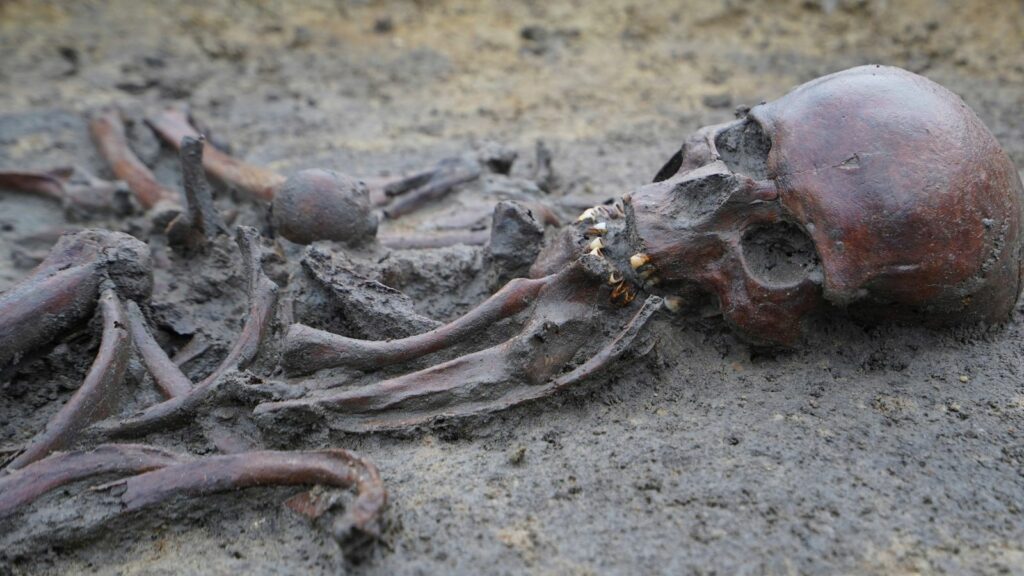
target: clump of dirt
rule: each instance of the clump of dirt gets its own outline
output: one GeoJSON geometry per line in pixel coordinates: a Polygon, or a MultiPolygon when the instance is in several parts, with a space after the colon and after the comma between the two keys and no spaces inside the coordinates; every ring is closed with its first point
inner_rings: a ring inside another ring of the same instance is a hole
{"type": "MultiPolygon", "coordinates": [[[[338,572],[388,573],[509,571],[585,572],[782,572],[1013,571],[1024,556],[1024,457],[1020,448],[1024,409],[1023,315],[1019,307],[1006,327],[966,327],[942,331],[855,322],[838,314],[816,320],[811,345],[788,353],[762,353],[738,341],[718,318],[656,319],[640,349],[646,355],[582,386],[507,412],[396,434],[352,435],[301,419],[269,429],[248,419],[244,391],[280,399],[348,378],[356,384],[388,376],[333,373],[320,380],[288,381],[273,361],[280,329],[294,320],[357,337],[420,330],[463,313],[490,293],[493,271],[485,248],[465,245],[418,251],[322,244],[310,248],[274,240],[265,206],[218,186],[215,203],[229,225],[255,225],[268,239],[261,248],[265,271],[302,304],[280,311],[264,358],[231,379],[228,408],[201,413],[200,425],[152,437],[176,451],[213,452],[208,423],[229,423],[246,447],[354,449],[378,463],[391,498],[382,540],[354,567],[328,536],[280,505],[295,489],[265,488],[170,505],[4,562],[0,573],[338,572]],[[337,291],[355,278],[387,288],[373,293],[401,313],[380,325],[355,316],[361,297],[337,291]]],[[[285,174],[318,167],[369,178],[410,172],[499,144],[519,155],[508,171],[500,163],[442,200],[391,224],[397,234],[488,229],[496,201],[546,199],[566,217],[648,182],[685,134],[820,75],[870,61],[897,65],[925,75],[959,93],[987,124],[1019,167],[1024,165],[1024,63],[1024,15],[1013,3],[759,2],[552,2],[515,4],[496,2],[215,2],[170,7],[161,2],[56,3],[9,0],[0,4],[0,169],[40,169],[74,164],[111,179],[89,136],[84,113],[113,103],[124,109],[131,147],[167,188],[181,190],[179,159],[141,121],[167,105],[186,102],[218,147],[285,174]]],[[[211,373],[230,349],[244,323],[248,303],[241,259],[229,239],[195,260],[171,252],[142,215],[69,221],[53,202],[3,191],[0,195],[0,289],[7,289],[43,258],[60,231],[96,226],[147,238],[154,258],[154,296],[146,311],[159,341],[194,382],[211,373]]],[[[76,390],[99,346],[100,320],[95,319],[2,376],[0,396],[0,446],[17,448],[34,435],[76,390]]],[[[94,512],[85,481],[37,502],[37,521],[69,530],[94,512]]],[[[123,410],[142,408],[160,399],[141,366],[130,365],[123,410]]],[[[499,322],[479,346],[501,342],[513,329],[499,322]]]]}

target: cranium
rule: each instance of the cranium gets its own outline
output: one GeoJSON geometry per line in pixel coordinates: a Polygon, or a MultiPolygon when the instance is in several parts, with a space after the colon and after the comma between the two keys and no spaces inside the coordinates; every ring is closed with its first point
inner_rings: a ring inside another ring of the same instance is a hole
{"type": "Polygon", "coordinates": [[[932,81],[896,67],[862,66],[813,80],[775,101],[752,108],[734,122],[703,128],[691,136],[651,183],[631,194],[636,222],[634,267],[639,267],[648,290],[691,298],[702,293],[714,296],[726,321],[745,337],[759,343],[791,345],[800,337],[802,319],[828,303],[856,311],[922,319],[930,322],[973,321],[996,322],[1006,318],[1017,300],[1021,282],[1021,181],[1009,158],[975,114],[955,95],[932,81]]]}

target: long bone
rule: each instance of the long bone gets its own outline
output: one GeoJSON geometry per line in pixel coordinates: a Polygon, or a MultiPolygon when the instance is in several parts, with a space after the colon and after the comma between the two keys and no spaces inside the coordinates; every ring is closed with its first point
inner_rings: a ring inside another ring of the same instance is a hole
{"type": "Polygon", "coordinates": [[[145,244],[125,234],[101,230],[86,230],[61,237],[45,259],[23,280],[0,296],[0,367],[4,367],[24,354],[51,341],[92,315],[104,279],[110,279],[123,297],[137,299],[147,298],[152,287],[149,249],[145,244]]]}
{"type": "Polygon", "coordinates": [[[520,334],[501,344],[448,361],[426,369],[362,387],[294,400],[264,403],[256,407],[256,416],[271,417],[276,413],[291,411],[329,412],[332,429],[357,432],[405,428],[451,417],[492,412],[550,394],[588,377],[611,364],[624,353],[645,324],[662,305],[660,297],[650,297],[616,338],[579,367],[560,377],[556,376],[587,342],[591,341],[601,322],[597,305],[605,291],[599,278],[606,278],[608,269],[599,256],[587,255],[555,276],[544,279],[539,290],[529,319],[520,334]]]}
{"type": "MultiPolygon", "coordinates": [[[[227,154],[210,145],[202,161],[206,171],[222,182],[245,192],[257,199],[270,202],[287,180],[284,175],[262,167],[250,164],[227,154]]],[[[440,164],[437,168],[418,172],[405,177],[366,181],[375,191],[373,198],[374,204],[381,205],[389,203],[393,198],[421,188],[436,179],[442,168],[440,164]]],[[[197,138],[201,137],[200,132],[193,126],[184,110],[171,108],[148,118],[147,122],[164,141],[177,149],[185,137],[197,138]]]]}
{"type": "Polygon", "coordinates": [[[0,189],[7,189],[34,194],[57,201],[61,204],[67,216],[74,219],[84,219],[95,214],[107,214],[124,215],[132,212],[132,204],[128,197],[130,193],[122,183],[103,180],[82,169],[74,167],[61,167],[43,171],[0,171],[0,189]]]}
{"type": "MultiPolygon", "coordinates": [[[[89,518],[92,526],[78,526],[76,532],[89,533],[98,524],[166,502],[178,496],[194,497],[258,486],[321,485],[355,489],[356,497],[341,516],[331,519],[323,516],[331,506],[313,503],[317,498],[310,493],[291,498],[286,505],[315,521],[341,544],[357,544],[380,535],[381,514],[387,503],[387,496],[379,472],[373,463],[346,450],[332,449],[295,452],[261,451],[196,459],[153,446],[112,444],[99,446],[91,450],[54,455],[0,478],[0,519],[10,518],[39,497],[63,485],[101,475],[135,475],[94,488],[94,492],[109,494],[114,505],[89,518]]],[[[42,529],[48,543],[61,532],[73,537],[77,527],[64,525],[55,529],[28,521],[0,537],[0,542],[7,551],[27,548],[35,532],[42,529]]]]}
{"type": "Polygon", "coordinates": [[[152,173],[138,158],[129,146],[120,112],[115,109],[108,109],[99,112],[90,119],[90,129],[93,139],[101,154],[108,163],[116,177],[126,183],[134,194],[138,202],[143,208],[149,210],[162,200],[173,204],[177,202],[177,194],[160,184],[152,173]]]}

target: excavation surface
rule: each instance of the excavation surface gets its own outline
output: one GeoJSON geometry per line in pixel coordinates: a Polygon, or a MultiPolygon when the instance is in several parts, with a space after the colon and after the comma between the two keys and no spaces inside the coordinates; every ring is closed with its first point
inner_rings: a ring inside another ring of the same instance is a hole
{"type": "MultiPolygon", "coordinates": [[[[129,527],[0,567],[0,573],[352,573],[817,573],[1020,572],[1024,557],[1024,311],[1019,306],[1006,327],[946,330],[860,325],[837,316],[818,322],[808,345],[788,353],[752,352],[715,317],[658,321],[650,331],[654,345],[644,357],[563,394],[488,418],[403,434],[352,436],[317,428],[306,435],[265,438],[275,448],[345,447],[376,461],[392,501],[382,541],[358,565],[345,565],[333,543],[279,503],[296,490],[260,489],[167,508],[129,527]]],[[[43,168],[74,163],[110,177],[89,139],[83,114],[113,103],[125,108],[134,149],[170,187],[181,186],[175,159],[137,118],[184,101],[220,142],[247,160],[285,173],[317,166],[368,177],[412,171],[495,141],[519,152],[512,176],[530,177],[538,139],[553,151],[559,195],[597,204],[649,181],[690,130],[730,119],[736,107],[773,99],[804,80],[859,64],[884,62],[924,74],[964,97],[1020,167],[1024,167],[1024,10],[1013,2],[697,2],[671,7],[662,2],[459,2],[313,3],[212,1],[171,7],[155,1],[57,3],[0,1],[0,168],[43,168]]],[[[243,320],[246,297],[228,256],[221,268],[177,265],[177,278],[158,272],[153,304],[166,322],[208,334],[211,346],[186,369],[199,377],[229,348],[243,320]]],[[[0,384],[0,445],[16,446],[40,428],[79,384],[97,346],[96,322],[0,384]]],[[[479,248],[394,253],[379,263],[381,275],[412,296],[419,314],[447,321],[487,295],[479,248]]],[[[135,233],[141,221],[68,223],[51,203],[3,191],[0,195],[0,290],[9,287],[46,253],[53,228],[93,224],[135,233]]],[[[413,231],[477,203],[466,190],[393,228],[413,231]]],[[[261,226],[266,215],[246,199],[222,194],[217,203],[236,223],[261,226]]],[[[184,433],[161,441],[181,451],[196,447],[184,433]]],[[[267,273],[287,276],[279,261],[267,273]]]]}

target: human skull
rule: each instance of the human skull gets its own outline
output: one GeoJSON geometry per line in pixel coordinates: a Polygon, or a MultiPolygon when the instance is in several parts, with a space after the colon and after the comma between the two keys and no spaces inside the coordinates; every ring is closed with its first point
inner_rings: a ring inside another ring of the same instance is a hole
{"type": "Polygon", "coordinates": [[[704,128],[690,136],[652,183],[631,194],[635,223],[633,266],[646,269],[647,289],[658,293],[714,296],[727,323],[755,343],[791,345],[800,337],[802,320],[828,303],[860,312],[881,312],[888,317],[911,317],[938,323],[1005,320],[1019,297],[1022,274],[1021,253],[1022,185],[1013,164],[984,125],[960,98],[932,81],[895,67],[861,66],[810,81],[777,100],[754,107],[736,121],[704,128]]]}

